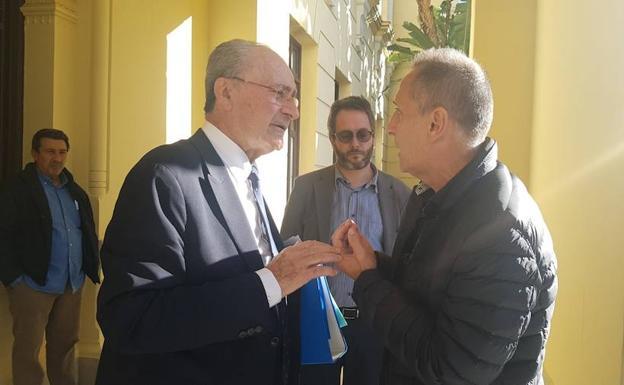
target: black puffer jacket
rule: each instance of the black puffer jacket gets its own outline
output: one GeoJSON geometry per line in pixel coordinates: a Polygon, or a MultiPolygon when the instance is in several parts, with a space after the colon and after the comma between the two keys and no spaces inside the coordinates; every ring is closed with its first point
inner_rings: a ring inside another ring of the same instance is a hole
{"type": "Polygon", "coordinates": [[[378,254],[378,269],[366,271],[356,280],[353,295],[363,317],[384,340],[386,348],[382,383],[395,385],[406,384],[541,384],[544,355],[557,290],[556,261],[550,236],[539,209],[520,180],[511,174],[505,166],[497,161],[497,148],[494,140],[489,139],[482,145],[479,155],[441,190],[424,200],[431,193],[413,194],[406,208],[392,258],[378,254]]]}
{"type": "MultiPolygon", "coordinates": [[[[50,259],[52,232],[52,219],[46,196],[37,174],[36,167],[33,163],[29,163],[17,177],[6,184],[0,194],[0,279],[6,286],[23,274],[30,276],[39,285],[45,285],[50,259]]],[[[70,195],[78,204],[81,223],[82,239],[82,252],[83,260],[82,269],[93,282],[99,282],[99,275],[98,240],[96,235],[92,209],[87,195],[81,187],[75,183],[71,174],[68,170],[64,168],[63,173],[68,178],[67,187],[70,195]]]]}

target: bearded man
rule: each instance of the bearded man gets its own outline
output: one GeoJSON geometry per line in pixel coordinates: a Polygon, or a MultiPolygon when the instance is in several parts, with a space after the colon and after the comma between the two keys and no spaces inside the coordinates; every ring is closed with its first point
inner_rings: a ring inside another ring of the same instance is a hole
{"type": "MultiPolygon", "coordinates": [[[[362,97],[350,96],[333,103],[328,120],[328,132],[335,155],[336,164],[304,175],[297,179],[287,205],[280,234],[285,238],[298,234],[302,240],[314,240],[328,242],[335,229],[348,218],[355,220],[375,250],[391,252],[396,236],[401,213],[410,193],[409,189],[399,180],[378,170],[371,162],[374,146],[374,121],[370,103],[362,97]]],[[[334,364],[303,366],[301,372],[301,384],[323,384],[340,385],[340,374],[343,369],[343,384],[348,385],[358,384],[375,385],[379,383],[383,346],[381,340],[373,334],[372,330],[361,322],[358,309],[352,298],[353,280],[343,273],[328,278],[330,289],[349,325],[342,330],[348,345],[348,352],[334,364]]]]}

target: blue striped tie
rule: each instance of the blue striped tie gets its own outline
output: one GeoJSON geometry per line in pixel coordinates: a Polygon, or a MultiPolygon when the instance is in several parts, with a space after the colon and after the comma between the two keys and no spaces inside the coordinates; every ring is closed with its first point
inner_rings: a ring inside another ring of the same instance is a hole
{"type": "Polygon", "coordinates": [[[275,243],[271,234],[268,217],[266,212],[265,203],[261,192],[257,168],[255,164],[253,164],[249,177],[254,195],[255,199],[256,205],[260,213],[262,229],[262,238],[270,245],[272,256],[276,256],[278,253],[275,243]]]}

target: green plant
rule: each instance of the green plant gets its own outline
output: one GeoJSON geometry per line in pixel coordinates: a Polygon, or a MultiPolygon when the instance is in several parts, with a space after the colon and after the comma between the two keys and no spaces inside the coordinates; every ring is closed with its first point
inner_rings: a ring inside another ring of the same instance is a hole
{"type": "Polygon", "coordinates": [[[396,43],[389,45],[388,49],[392,52],[388,59],[392,62],[400,62],[411,61],[415,54],[423,50],[434,47],[452,47],[463,51],[468,54],[470,38],[469,34],[470,26],[470,0],[443,0],[438,7],[431,5],[431,0],[416,0],[418,6],[420,27],[411,22],[404,22],[403,27],[407,30],[410,37],[396,39],[397,42],[408,44],[404,45],[396,43]]]}

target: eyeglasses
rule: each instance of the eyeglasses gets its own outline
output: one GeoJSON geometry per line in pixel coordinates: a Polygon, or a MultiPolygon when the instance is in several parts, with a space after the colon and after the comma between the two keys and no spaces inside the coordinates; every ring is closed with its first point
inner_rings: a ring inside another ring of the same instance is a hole
{"type": "Polygon", "coordinates": [[[236,80],[249,84],[264,88],[274,93],[275,97],[275,103],[276,103],[282,106],[292,103],[297,109],[299,106],[299,101],[296,96],[296,92],[291,90],[289,87],[281,85],[277,87],[274,87],[251,81],[239,77],[233,76],[229,78],[236,80]]]}
{"type": "MultiPolygon", "coordinates": [[[[368,142],[374,134],[371,130],[365,128],[361,128],[355,132],[355,136],[359,142],[364,143],[368,142]]],[[[332,135],[341,142],[346,144],[352,141],[354,136],[354,132],[349,130],[345,130],[337,132],[332,135]]]]}

